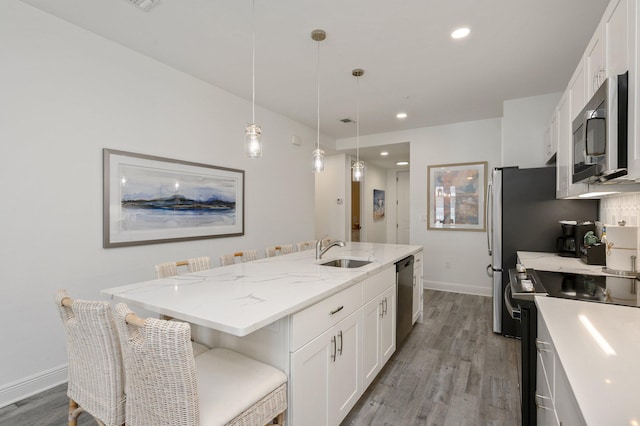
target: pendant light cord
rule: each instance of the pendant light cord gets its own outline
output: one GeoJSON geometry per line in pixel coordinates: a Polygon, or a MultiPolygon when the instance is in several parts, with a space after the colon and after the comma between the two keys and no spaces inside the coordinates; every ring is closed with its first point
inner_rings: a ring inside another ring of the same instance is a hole
{"type": "Polygon", "coordinates": [[[252,124],[255,124],[255,0],[253,0],[252,3],[252,124]]]}
{"type": "Polygon", "coordinates": [[[359,136],[360,118],[359,120],[360,114],[360,110],[359,89],[359,77],[356,77],[357,83],[357,102],[356,123],[356,128],[357,132],[356,141],[356,147],[357,155],[356,153],[357,161],[358,163],[359,161],[359,136]]]}
{"type": "Polygon", "coordinates": [[[320,40],[317,43],[317,149],[320,149],[320,92],[320,53],[320,40]]]}

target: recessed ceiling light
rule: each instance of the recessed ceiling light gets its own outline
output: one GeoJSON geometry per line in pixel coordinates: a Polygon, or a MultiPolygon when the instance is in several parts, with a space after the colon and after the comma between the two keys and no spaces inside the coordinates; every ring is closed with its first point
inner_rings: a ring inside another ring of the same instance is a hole
{"type": "Polygon", "coordinates": [[[399,161],[395,163],[397,164],[395,165],[402,166],[407,165],[410,163],[407,161],[399,161]]]}
{"type": "Polygon", "coordinates": [[[407,113],[401,112],[396,115],[396,117],[399,119],[403,119],[407,117],[407,113]]]}
{"type": "Polygon", "coordinates": [[[462,27],[455,30],[451,33],[451,37],[455,39],[460,39],[466,37],[470,34],[470,29],[466,27],[462,27]]]}
{"type": "Polygon", "coordinates": [[[385,151],[384,151],[379,154],[382,156],[388,156],[389,153],[385,151]]]}

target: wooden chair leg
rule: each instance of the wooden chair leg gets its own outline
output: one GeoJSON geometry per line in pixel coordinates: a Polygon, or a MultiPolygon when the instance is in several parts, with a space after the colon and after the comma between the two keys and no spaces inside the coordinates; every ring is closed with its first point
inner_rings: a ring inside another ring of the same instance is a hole
{"type": "Polygon", "coordinates": [[[84,411],[82,407],[79,407],[77,403],[72,399],[71,398],[69,402],[68,425],[71,426],[77,426],[77,419],[80,414],[84,411]]]}

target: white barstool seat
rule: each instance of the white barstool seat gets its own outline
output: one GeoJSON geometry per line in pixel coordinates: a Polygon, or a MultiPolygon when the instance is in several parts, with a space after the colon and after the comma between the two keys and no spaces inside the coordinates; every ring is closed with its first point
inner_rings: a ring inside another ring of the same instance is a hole
{"type": "Polygon", "coordinates": [[[206,425],[263,426],[277,419],[277,424],[284,425],[284,412],[287,406],[287,376],[278,369],[227,349],[214,349],[195,356],[189,340],[189,327],[187,323],[149,318],[144,320],[138,317],[124,304],[116,305],[117,323],[120,333],[127,387],[126,425],[131,426],[189,426],[206,425]]]}

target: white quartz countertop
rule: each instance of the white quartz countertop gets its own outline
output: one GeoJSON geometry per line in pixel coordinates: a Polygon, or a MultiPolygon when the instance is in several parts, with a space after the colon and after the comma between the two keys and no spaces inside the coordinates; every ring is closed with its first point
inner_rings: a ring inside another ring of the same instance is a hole
{"type": "Polygon", "coordinates": [[[548,328],[559,359],[566,374],[587,425],[639,425],[640,418],[640,312],[638,308],[537,296],[534,301],[548,328]]]}
{"type": "Polygon", "coordinates": [[[554,253],[542,252],[535,252],[517,251],[518,260],[527,268],[544,271],[571,273],[589,275],[611,275],[602,272],[602,265],[587,265],[578,258],[572,257],[562,257],[554,253]]]}
{"type": "Polygon", "coordinates": [[[212,269],[205,271],[131,284],[102,290],[103,294],[115,301],[124,301],[133,309],[137,307],[238,336],[244,336],[263,327],[328,297],[389,267],[405,257],[423,251],[421,246],[367,243],[347,243],[345,247],[333,247],[319,260],[314,259],[315,249],[212,269]],[[318,265],[339,257],[347,257],[373,261],[372,263],[359,268],[341,268],[318,265]]]}

